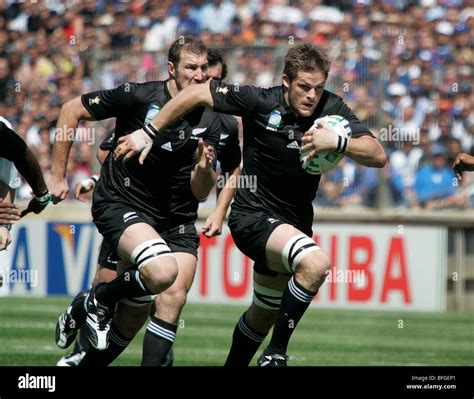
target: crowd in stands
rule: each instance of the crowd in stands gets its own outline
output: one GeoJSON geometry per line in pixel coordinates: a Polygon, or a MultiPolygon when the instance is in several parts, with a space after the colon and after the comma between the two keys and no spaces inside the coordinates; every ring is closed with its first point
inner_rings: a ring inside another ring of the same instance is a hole
{"type": "MultiPolygon", "coordinates": [[[[474,208],[474,179],[468,174],[459,182],[449,167],[459,152],[474,153],[474,106],[473,83],[474,61],[474,4],[468,0],[349,0],[331,1],[309,0],[185,0],[181,1],[161,0],[110,1],[100,0],[44,0],[19,2],[0,0],[0,114],[12,122],[17,132],[33,147],[46,174],[51,161],[51,146],[61,105],[81,93],[114,87],[125,82],[167,78],[166,59],[168,47],[179,35],[199,36],[209,47],[222,48],[229,67],[228,82],[269,86],[281,83],[282,59],[290,45],[309,41],[326,49],[334,62],[326,88],[342,96],[360,118],[382,142],[389,156],[389,165],[381,171],[361,167],[346,158],[334,170],[324,175],[316,202],[321,206],[352,207],[394,206],[417,209],[474,208]]],[[[71,185],[99,170],[95,160],[96,145],[113,127],[113,121],[82,124],[82,139],[74,145],[67,176],[71,185]]],[[[19,193],[21,198],[29,198],[29,189],[25,186],[19,193]]]]}

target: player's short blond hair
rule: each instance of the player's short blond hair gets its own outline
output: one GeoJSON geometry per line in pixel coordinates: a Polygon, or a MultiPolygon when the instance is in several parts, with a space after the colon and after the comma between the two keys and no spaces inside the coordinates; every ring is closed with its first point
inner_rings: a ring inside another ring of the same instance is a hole
{"type": "Polygon", "coordinates": [[[198,55],[207,54],[207,48],[205,44],[200,40],[190,36],[181,36],[170,46],[168,54],[168,61],[173,63],[176,68],[180,62],[181,54],[184,51],[190,52],[198,55]]]}
{"type": "Polygon", "coordinates": [[[285,64],[283,73],[287,75],[290,81],[295,79],[299,71],[311,72],[312,71],[321,71],[325,76],[327,78],[330,68],[331,62],[327,54],[322,50],[310,44],[301,44],[290,49],[285,57],[285,64]]]}

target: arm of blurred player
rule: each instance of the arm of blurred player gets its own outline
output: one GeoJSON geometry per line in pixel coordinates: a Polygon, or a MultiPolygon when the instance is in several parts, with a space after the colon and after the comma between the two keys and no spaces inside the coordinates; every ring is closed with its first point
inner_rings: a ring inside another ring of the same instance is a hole
{"type": "Polygon", "coordinates": [[[191,85],[182,90],[165,105],[154,119],[148,124],[148,128],[140,129],[128,135],[119,138],[114,153],[115,159],[123,159],[125,161],[140,153],[139,164],[143,163],[153,143],[153,139],[159,131],[161,129],[165,128],[198,106],[206,106],[213,107],[213,99],[210,90],[210,81],[202,84],[191,85]]]}
{"type": "Polygon", "coordinates": [[[13,203],[13,200],[15,196],[15,189],[12,188],[0,180],[0,195],[4,198],[0,198],[0,251],[4,250],[11,242],[10,230],[13,223],[19,219],[19,212],[17,208],[13,203]]]}
{"type": "Polygon", "coordinates": [[[198,162],[192,172],[191,179],[191,189],[194,196],[200,201],[205,200],[209,194],[216,181],[216,174],[213,167],[215,156],[215,151],[213,146],[206,146],[203,140],[201,139],[198,144],[198,162]]]}
{"type": "Polygon", "coordinates": [[[457,176],[460,180],[462,179],[462,175],[464,171],[474,171],[474,157],[465,153],[460,153],[453,164],[452,167],[457,176]]]}
{"type": "Polygon", "coordinates": [[[51,191],[53,203],[57,203],[66,199],[69,192],[69,187],[66,178],[66,172],[68,159],[70,150],[73,143],[74,135],[68,132],[74,132],[81,120],[95,120],[81,102],[81,97],[79,96],[63,104],[58,119],[52,155],[52,160],[51,175],[48,181],[48,185],[51,191]]]}
{"type": "Polygon", "coordinates": [[[13,203],[9,202],[7,202],[5,198],[0,198],[0,224],[5,224],[14,223],[14,222],[19,220],[20,218],[20,212],[17,205],[13,203]]]}
{"type": "Polygon", "coordinates": [[[29,203],[27,209],[21,213],[21,217],[30,212],[39,213],[48,205],[51,195],[46,184],[39,164],[36,158],[23,139],[3,123],[1,124],[2,140],[2,146],[0,150],[0,157],[3,157],[13,162],[18,171],[25,179],[31,187],[35,197],[29,203]]]}
{"type": "Polygon", "coordinates": [[[15,189],[0,180],[0,224],[4,224],[8,225],[14,223],[20,219],[20,212],[17,205],[13,203],[15,196],[15,189]]]}
{"type": "Polygon", "coordinates": [[[225,185],[219,194],[215,210],[207,218],[202,229],[203,234],[207,237],[210,238],[221,234],[223,221],[226,215],[229,206],[235,193],[237,185],[236,182],[241,171],[240,167],[236,167],[231,171],[228,179],[225,185]]]}
{"type": "Polygon", "coordinates": [[[11,240],[10,233],[8,228],[0,225],[0,251],[6,250],[9,244],[10,246],[11,240]]]}
{"type": "Polygon", "coordinates": [[[32,189],[33,193],[37,196],[45,195],[48,190],[39,164],[36,158],[23,139],[17,134],[15,132],[4,125],[2,125],[2,145],[0,149],[0,156],[13,162],[18,171],[25,179],[32,189]]]}

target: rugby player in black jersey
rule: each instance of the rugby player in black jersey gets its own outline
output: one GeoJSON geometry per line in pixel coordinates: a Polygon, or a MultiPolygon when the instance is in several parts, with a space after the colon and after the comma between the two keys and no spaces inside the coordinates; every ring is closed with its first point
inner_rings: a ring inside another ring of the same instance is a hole
{"type": "MultiPolygon", "coordinates": [[[[211,164],[214,156],[213,152],[218,143],[220,134],[220,122],[212,111],[201,107],[175,123],[158,139],[146,162],[142,166],[135,160],[126,164],[108,156],[103,165],[100,178],[94,191],[92,210],[93,219],[105,241],[122,261],[120,267],[127,269],[111,282],[96,285],[91,291],[86,302],[88,313],[86,321],[89,328],[89,339],[94,349],[105,350],[109,344],[109,334],[119,342],[124,343],[126,336],[118,331],[110,331],[110,326],[117,302],[130,299],[147,303],[152,300],[151,295],[162,292],[174,283],[178,274],[178,266],[164,237],[170,227],[171,196],[173,177],[186,165],[194,163],[194,155],[198,145],[205,154],[206,164],[211,164]]],[[[64,105],[59,116],[53,154],[53,163],[49,182],[55,203],[65,199],[69,189],[65,177],[66,165],[72,139],[71,134],[63,134],[76,128],[80,120],[100,120],[116,116],[115,139],[119,138],[147,124],[171,98],[186,86],[202,82],[206,79],[207,61],[207,49],[201,41],[190,37],[181,37],[170,47],[168,67],[171,79],[161,82],[127,83],[115,89],[89,93],[73,99],[64,105]]],[[[59,340],[63,347],[67,347],[75,336],[75,326],[84,323],[84,307],[72,304],[65,313],[59,340]]],[[[216,177],[205,168],[203,180],[210,179],[206,184],[211,187],[216,177]]],[[[149,131],[151,137],[156,133],[149,131]]]]}
{"type": "MultiPolygon", "coordinates": [[[[186,165],[174,179],[171,197],[171,213],[170,218],[171,236],[176,244],[171,246],[172,254],[176,257],[179,268],[179,274],[173,285],[158,295],[155,301],[155,312],[148,324],[143,345],[142,366],[157,366],[162,365],[166,358],[169,363],[171,355],[166,356],[173,343],[177,329],[178,320],[192,284],[197,266],[197,251],[199,240],[195,228],[195,222],[197,218],[198,200],[203,200],[208,194],[211,188],[201,181],[195,168],[190,185],[191,165],[186,165]]],[[[208,217],[203,227],[203,234],[208,237],[220,234],[222,223],[235,191],[235,186],[232,182],[240,173],[241,150],[239,145],[237,121],[233,116],[218,114],[221,125],[219,140],[217,147],[217,158],[220,163],[221,174],[228,177],[228,184],[219,194],[215,211],[208,217]]],[[[225,66],[221,54],[215,50],[208,50],[208,76],[221,80],[225,66]]]]}
{"type": "MultiPolygon", "coordinates": [[[[172,181],[169,229],[163,233],[164,237],[177,261],[179,274],[173,285],[155,299],[156,312],[148,326],[144,342],[144,365],[169,365],[172,361],[172,352],[168,353],[176,331],[176,324],[185,301],[187,293],[192,283],[197,263],[197,249],[199,241],[194,225],[197,215],[198,200],[207,195],[210,187],[202,189],[207,183],[200,178],[199,167],[205,174],[205,158],[201,158],[201,162],[196,166],[191,178],[191,172],[195,162],[184,165],[172,181]]],[[[113,361],[128,344],[135,334],[140,329],[148,314],[147,308],[139,307],[136,299],[130,298],[121,302],[112,324],[111,341],[106,351],[97,351],[91,347],[81,366],[93,365],[104,366],[113,361]]],[[[241,159],[236,118],[225,115],[220,117],[231,118],[220,131],[217,153],[222,172],[233,178],[240,173],[239,163],[241,159]]],[[[209,217],[205,225],[205,234],[210,237],[219,233],[227,209],[234,192],[235,185],[230,184],[220,193],[216,209],[209,217]]],[[[101,248],[99,259],[99,267],[100,275],[96,275],[97,281],[110,281],[116,267],[107,255],[108,242],[104,241],[101,248]]],[[[82,345],[77,345],[71,354],[61,359],[58,365],[78,365],[88,346],[81,338],[82,345]]],[[[217,60],[212,51],[210,58],[214,76],[222,71],[222,66],[213,64],[223,61],[217,60]]],[[[103,151],[112,150],[114,140],[109,137],[100,146],[102,154],[101,158],[105,158],[103,151]]],[[[86,189],[76,188],[76,198],[82,193],[92,190],[94,180],[85,182],[86,189]]],[[[60,317],[58,328],[63,324],[68,312],[60,317]]]]}
{"type": "MultiPolygon", "coordinates": [[[[232,345],[225,364],[229,366],[247,366],[270,329],[274,325],[270,343],[260,356],[257,363],[261,366],[287,366],[287,344],[296,326],[330,271],[330,257],[312,240],[313,209],[312,204],[321,176],[308,174],[300,166],[300,151],[312,150],[312,156],[320,150],[334,150],[342,152],[360,164],[371,167],[384,167],[387,158],[382,147],[339,96],[324,89],[330,67],[330,61],[324,52],[312,45],[305,44],[292,47],[286,55],[282,86],[265,89],[249,86],[226,85],[215,81],[185,89],[164,107],[147,128],[158,132],[156,138],[160,136],[162,129],[197,106],[208,105],[218,112],[242,116],[244,137],[242,176],[255,176],[257,183],[256,191],[245,187],[238,187],[229,219],[229,226],[236,244],[242,252],[254,260],[254,301],[239,320],[234,331],[232,345]],[[311,130],[314,120],[326,115],[340,115],[349,120],[353,139],[347,140],[321,125],[311,130]]],[[[128,137],[120,139],[115,151],[116,159],[130,159],[139,154],[141,162],[146,158],[148,150],[154,142],[143,130],[137,130],[128,137]]]]}

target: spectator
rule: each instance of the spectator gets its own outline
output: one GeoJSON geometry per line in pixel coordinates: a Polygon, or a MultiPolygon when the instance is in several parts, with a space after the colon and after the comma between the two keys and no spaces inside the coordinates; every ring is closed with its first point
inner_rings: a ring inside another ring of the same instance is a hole
{"type": "Polygon", "coordinates": [[[453,171],[447,164],[447,153],[445,148],[441,144],[433,145],[432,152],[433,160],[432,165],[425,166],[420,169],[417,174],[414,188],[415,194],[412,204],[415,208],[421,207],[427,209],[439,209],[456,206],[460,205],[460,200],[457,194],[457,181],[453,171]]]}

